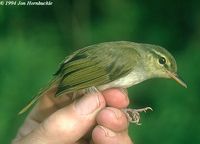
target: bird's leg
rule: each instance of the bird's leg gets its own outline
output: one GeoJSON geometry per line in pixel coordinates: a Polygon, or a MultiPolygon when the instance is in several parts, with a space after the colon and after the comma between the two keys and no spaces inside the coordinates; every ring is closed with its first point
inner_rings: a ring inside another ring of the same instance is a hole
{"type": "Polygon", "coordinates": [[[94,86],[87,88],[82,90],[73,92],[72,95],[72,101],[73,101],[79,97],[85,95],[86,94],[95,93],[99,93],[99,90],[94,86]]]}
{"type": "Polygon", "coordinates": [[[94,86],[90,87],[85,89],[85,94],[90,93],[99,93],[99,90],[94,86]]]}
{"type": "Polygon", "coordinates": [[[129,122],[134,123],[137,125],[141,125],[141,123],[139,123],[140,119],[140,112],[146,112],[148,110],[154,111],[153,110],[151,107],[144,107],[146,108],[136,109],[132,109],[128,108],[124,109],[123,110],[127,117],[129,122]]]}
{"type": "Polygon", "coordinates": [[[73,91],[72,97],[72,101],[73,101],[78,97],[78,93],[75,91],[74,93],[73,91]]]}

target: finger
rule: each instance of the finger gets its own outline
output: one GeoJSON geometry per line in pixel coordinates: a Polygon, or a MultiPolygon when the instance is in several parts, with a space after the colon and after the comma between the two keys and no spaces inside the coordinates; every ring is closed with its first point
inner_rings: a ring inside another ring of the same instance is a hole
{"type": "Polygon", "coordinates": [[[57,85],[56,87],[55,85],[51,87],[43,93],[42,93],[38,102],[31,111],[28,115],[17,136],[19,138],[24,136],[31,132],[34,129],[45,119],[53,113],[65,105],[65,106],[72,102],[72,95],[68,94],[63,94],[62,96],[56,97],[55,98],[55,94],[57,90],[57,85]]]}
{"type": "Polygon", "coordinates": [[[71,102],[71,95],[62,94],[64,95],[57,97],[55,97],[55,94],[57,90],[57,86],[53,86],[51,87],[43,93],[42,93],[38,102],[31,111],[28,116],[28,118],[30,117],[38,121],[39,122],[41,122],[46,118],[52,113],[59,109],[65,105],[65,106],[71,102]]]}
{"type": "Polygon", "coordinates": [[[28,134],[34,129],[38,127],[42,120],[43,120],[51,113],[57,109],[54,105],[54,104],[50,97],[51,97],[56,94],[55,93],[57,89],[56,87],[51,87],[43,93],[42,92],[42,97],[41,95],[38,103],[37,103],[28,115],[23,124],[19,130],[17,135],[16,138],[19,139],[22,137],[26,136],[28,134]]]}
{"type": "Polygon", "coordinates": [[[105,127],[99,125],[95,127],[92,134],[93,143],[96,144],[132,144],[132,142],[129,136],[128,137],[128,133],[129,132],[125,131],[118,133],[114,132],[111,130],[105,127]]]}
{"type": "Polygon", "coordinates": [[[127,92],[123,89],[117,88],[111,88],[113,89],[109,89],[102,92],[103,96],[104,95],[106,102],[107,105],[112,107],[119,108],[124,108],[128,106],[129,102],[128,96],[127,92]]]}
{"type": "Polygon", "coordinates": [[[100,93],[94,93],[83,96],[80,100],[76,101],[68,106],[61,109],[57,111],[49,117],[42,123],[41,122],[40,126],[26,137],[25,140],[30,139],[32,139],[33,136],[42,141],[45,143],[74,143],[87,133],[94,125],[95,123],[95,118],[98,111],[104,107],[105,107],[105,103],[103,95],[100,93]]]}
{"type": "Polygon", "coordinates": [[[126,117],[124,113],[118,109],[112,107],[108,107],[104,109],[99,112],[96,118],[96,120],[98,124],[108,128],[112,130],[113,131],[118,132],[123,131],[128,128],[128,122],[126,117]]]}

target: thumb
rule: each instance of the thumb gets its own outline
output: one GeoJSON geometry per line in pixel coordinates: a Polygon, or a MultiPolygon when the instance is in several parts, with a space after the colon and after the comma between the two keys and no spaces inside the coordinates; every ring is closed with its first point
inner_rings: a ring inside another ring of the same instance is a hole
{"type": "MultiPolygon", "coordinates": [[[[49,117],[42,123],[40,125],[37,130],[33,131],[28,137],[32,135],[43,143],[53,144],[56,143],[74,143],[80,139],[83,136],[94,126],[95,122],[95,118],[98,111],[105,107],[105,101],[103,95],[99,92],[95,93],[93,93],[85,95],[80,99],[76,101],[68,106],[61,109],[57,111],[49,117]]],[[[29,138],[32,139],[34,138],[29,138]]]]}

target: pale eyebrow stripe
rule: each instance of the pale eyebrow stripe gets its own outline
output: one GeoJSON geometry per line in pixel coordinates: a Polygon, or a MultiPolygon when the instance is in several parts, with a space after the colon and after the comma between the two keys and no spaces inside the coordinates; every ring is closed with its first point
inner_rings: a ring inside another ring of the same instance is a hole
{"type": "Polygon", "coordinates": [[[157,55],[163,57],[167,60],[165,56],[161,53],[153,49],[152,48],[152,52],[157,55]]]}

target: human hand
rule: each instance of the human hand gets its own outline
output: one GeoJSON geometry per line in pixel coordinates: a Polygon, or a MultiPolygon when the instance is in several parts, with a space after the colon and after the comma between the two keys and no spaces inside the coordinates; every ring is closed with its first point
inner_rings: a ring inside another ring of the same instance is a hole
{"type": "Polygon", "coordinates": [[[95,93],[87,94],[72,103],[70,95],[64,95],[60,97],[54,98],[56,88],[52,88],[43,95],[40,101],[33,109],[27,117],[23,125],[20,129],[16,137],[13,141],[13,144],[90,144],[132,144],[130,137],[128,135],[128,122],[124,113],[119,110],[122,108],[126,108],[129,102],[127,94],[121,90],[117,89],[112,89],[106,90],[101,93],[95,93]]]}

